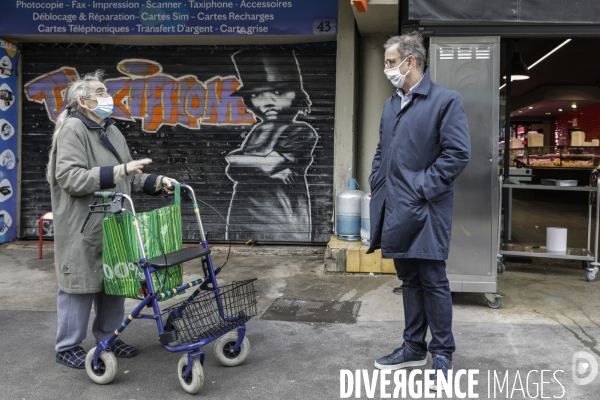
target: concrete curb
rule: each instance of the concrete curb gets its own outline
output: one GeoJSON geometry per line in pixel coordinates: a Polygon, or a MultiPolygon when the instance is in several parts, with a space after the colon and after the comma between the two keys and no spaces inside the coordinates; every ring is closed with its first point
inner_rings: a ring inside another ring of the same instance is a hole
{"type": "MultiPolygon", "coordinates": [[[[255,245],[251,246],[236,244],[231,244],[231,254],[267,255],[280,255],[285,256],[308,255],[320,255],[324,257],[327,248],[324,246],[309,246],[293,245],[281,246],[255,245]]],[[[24,249],[38,250],[38,241],[15,241],[4,244],[6,250],[24,249]]],[[[218,254],[228,253],[229,249],[229,245],[223,244],[219,244],[210,246],[212,252],[218,254]]],[[[43,252],[54,251],[54,246],[52,241],[44,241],[43,246],[43,252]]],[[[194,244],[184,243],[183,247],[190,247],[194,244]]]]}

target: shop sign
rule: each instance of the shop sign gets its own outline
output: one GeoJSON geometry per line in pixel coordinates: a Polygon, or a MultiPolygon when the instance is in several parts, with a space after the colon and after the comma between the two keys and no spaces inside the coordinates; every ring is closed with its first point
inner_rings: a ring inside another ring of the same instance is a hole
{"type": "Polygon", "coordinates": [[[15,44],[0,38],[0,243],[16,239],[16,228],[17,196],[15,191],[17,187],[17,179],[16,154],[18,154],[18,125],[17,102],[18,91],[17,72],[18,51],[15,44]]]}
{"type": "Polygon", "coordinates": [[[249,0],[111,0],[5,0],[0,15],[0,34],[11,35],[85,35],[89,36],[102,35],[133,35],[137,36],[154,35],[183,35],[187,36],[222,35],[236,36],[245,35],[314,35],[335,36],[337,32],[337,0],[265,0],[261,1],[249,0]]]}
{"type": "MultiPolygon", "coordinates": [[[[140,120],[144,131],[155,132],[163,125],[180,125],[190,129],[199,129],[201,125],[253,125],[256,121],[254,115],[249,112],[242,97],[235,93],[241,85],[237,77],[233,76],[220,77],[216,76],[205,82],[199,81],[195,76],[189,75],[177,78],[162,72],[162,65],[153,61],[144,59],[125,59],[118,63],[117,69],[126,76],[106,80],[105,85],[114,98],[114,106],[112,118],[131,121],[140,120]]],[[[60,113],[65,109],[66,90],[70,83],[79,79],[79,75],[76,69],[71,67],[61,67],[60,69],[46,73],[25,84],[25,95],[29,100],[44,104],[51,121],[56,122],[60,113]]]]}

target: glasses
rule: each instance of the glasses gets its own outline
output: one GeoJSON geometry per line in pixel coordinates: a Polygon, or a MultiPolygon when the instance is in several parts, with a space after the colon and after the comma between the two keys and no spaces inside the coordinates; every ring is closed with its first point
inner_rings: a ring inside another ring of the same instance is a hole
{"type": "Polygon", "coordinates": [[[94,94],[98,97],[113,97],[113,94],[108,92],[102,92],[100,93],[96,93],[94,94]]]}
{"type": "MultiPolygon", "coordinates": [[[[98,93],[94,93],[91,95],[95,95],[97,97],[102,97],[104,98],[109,97],[113,97],[115,96],[111,93],[107,92],[102,92],[98,93]]],[[[86,98],[90,98],[91,94],[90,96],[84,97],[86,98]]]]}
{"type": "MultiPolygon", "coordinates": [[[[394,58],[385,60],[384,65],[385,68],[388,69],[396,65],[396,60],[401,60],[401,57],[397,58],[394,58]]],[[[405,62],[410,56],[411,55],[407,56],[401,64],[405,62]]]]}
{"type": "Polygon", "coordinates": [[[396,60],[398,60],[401,58],[392,58],[394,59],[389,59],[385,60],[384,65],[385,68],[391,68],[394,64],[395,66],[396,60]]]}

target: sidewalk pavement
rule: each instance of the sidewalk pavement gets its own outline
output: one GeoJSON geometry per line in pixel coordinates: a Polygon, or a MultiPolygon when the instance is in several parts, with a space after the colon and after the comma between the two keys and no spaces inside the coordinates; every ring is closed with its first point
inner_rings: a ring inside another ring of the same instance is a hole
{"type": "MultiPolygon", "coordinates": [[[[395,276],[333,273],[324,272],[323,248],[257,247],[246,251],[234,251],[219,277],[222,282],[257,277],[258,316],[249,322],[247,331],[251,346],[250,355],[244,364],[231,368],[220,366],[212,354],[212,345],[206,346],[205,385],[197,397],[204,399],[340,399],[340,370],[365,370],[370,380],[374,374],[373,361],[402,344],[403,315],[402,296],[391,292],[399,283],[395,276]],[[358,323],[353,324],[296,323],[261,319],[262,313],[278,298],[351,301],[361,301],[358,323]]],[[[481,398],[535,398],[596,399],[600,391],[600,376],[588,385],[575,385],[572,375],[573,356],[578,352],[587,352],[596,363],[600,362],[600,297],[599,282],[587,283],[580,262],[536,259],[532,264],[507,263],[507,271],[498,277],[498,292],[505,296],[500,310],[489,309],[483,293],[454,293],[454,332],[457,348],[454,358],[454,369],[478,369],[474,391],[481,398]]],[[[100,386],[90,381],[84,370],[74,370],[55,363],[54,341],[56,332],[56,283],[51,246],[46,249],[42,260],[38,259],[35,241],[28,245],[0,244],[0,373],[0,399],[192,399],[179,386],[176,367],[180,355],[169,353],[159,346],[156,327],[152,322],[136,320],[122,334],[124,341],[139,348],[140,354],[132,359],[118,359],[118,375],[110,385],[100,386]]],[[[199,262],[185,263],[185,282],[202,275],[199,262]]],[[[220,266],[227,254],[221,246],[213,250],[214,264],[220,266]]],[[[350,398],[370,398],[362,383],[360,395],[353,391],[350,398]]],[[[82,344],[87,351],[94,346],[93,338],[88,337],[82,344]]],[[[127,299],[125,311],[130,312],[138,302],[127,299]]],[[[383,398],[378,379],[374,398],[383,398]]],[[[461,390],[467,392],[467,382],[464,376],[460,381],[461,390]]],[[[392,393],[395,386],[392,377],[391,382],[386,391],[392,393]]],[[[587,360],[589,372],[595,362],[587,360]]],[[[405,398],[420,398],[408,393],[405,398]]]]}

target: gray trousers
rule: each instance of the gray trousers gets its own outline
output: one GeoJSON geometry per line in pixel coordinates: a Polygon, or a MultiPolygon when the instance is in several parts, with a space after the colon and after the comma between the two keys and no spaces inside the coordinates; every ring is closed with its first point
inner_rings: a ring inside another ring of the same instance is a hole
{"type": "Polygon", "coordinates": [[[92,327],[92,331],[97,343],[108,338],[123,322],[125,297],[107,295],[103,292],[86,294],[72,294],[66,293],[59,289],[57,296],[57,305],[58,327],[55,350],[59,352],[71,349],[80,345],[86,337],[92,304],[94,305],[95,317],[92,327]]]}

